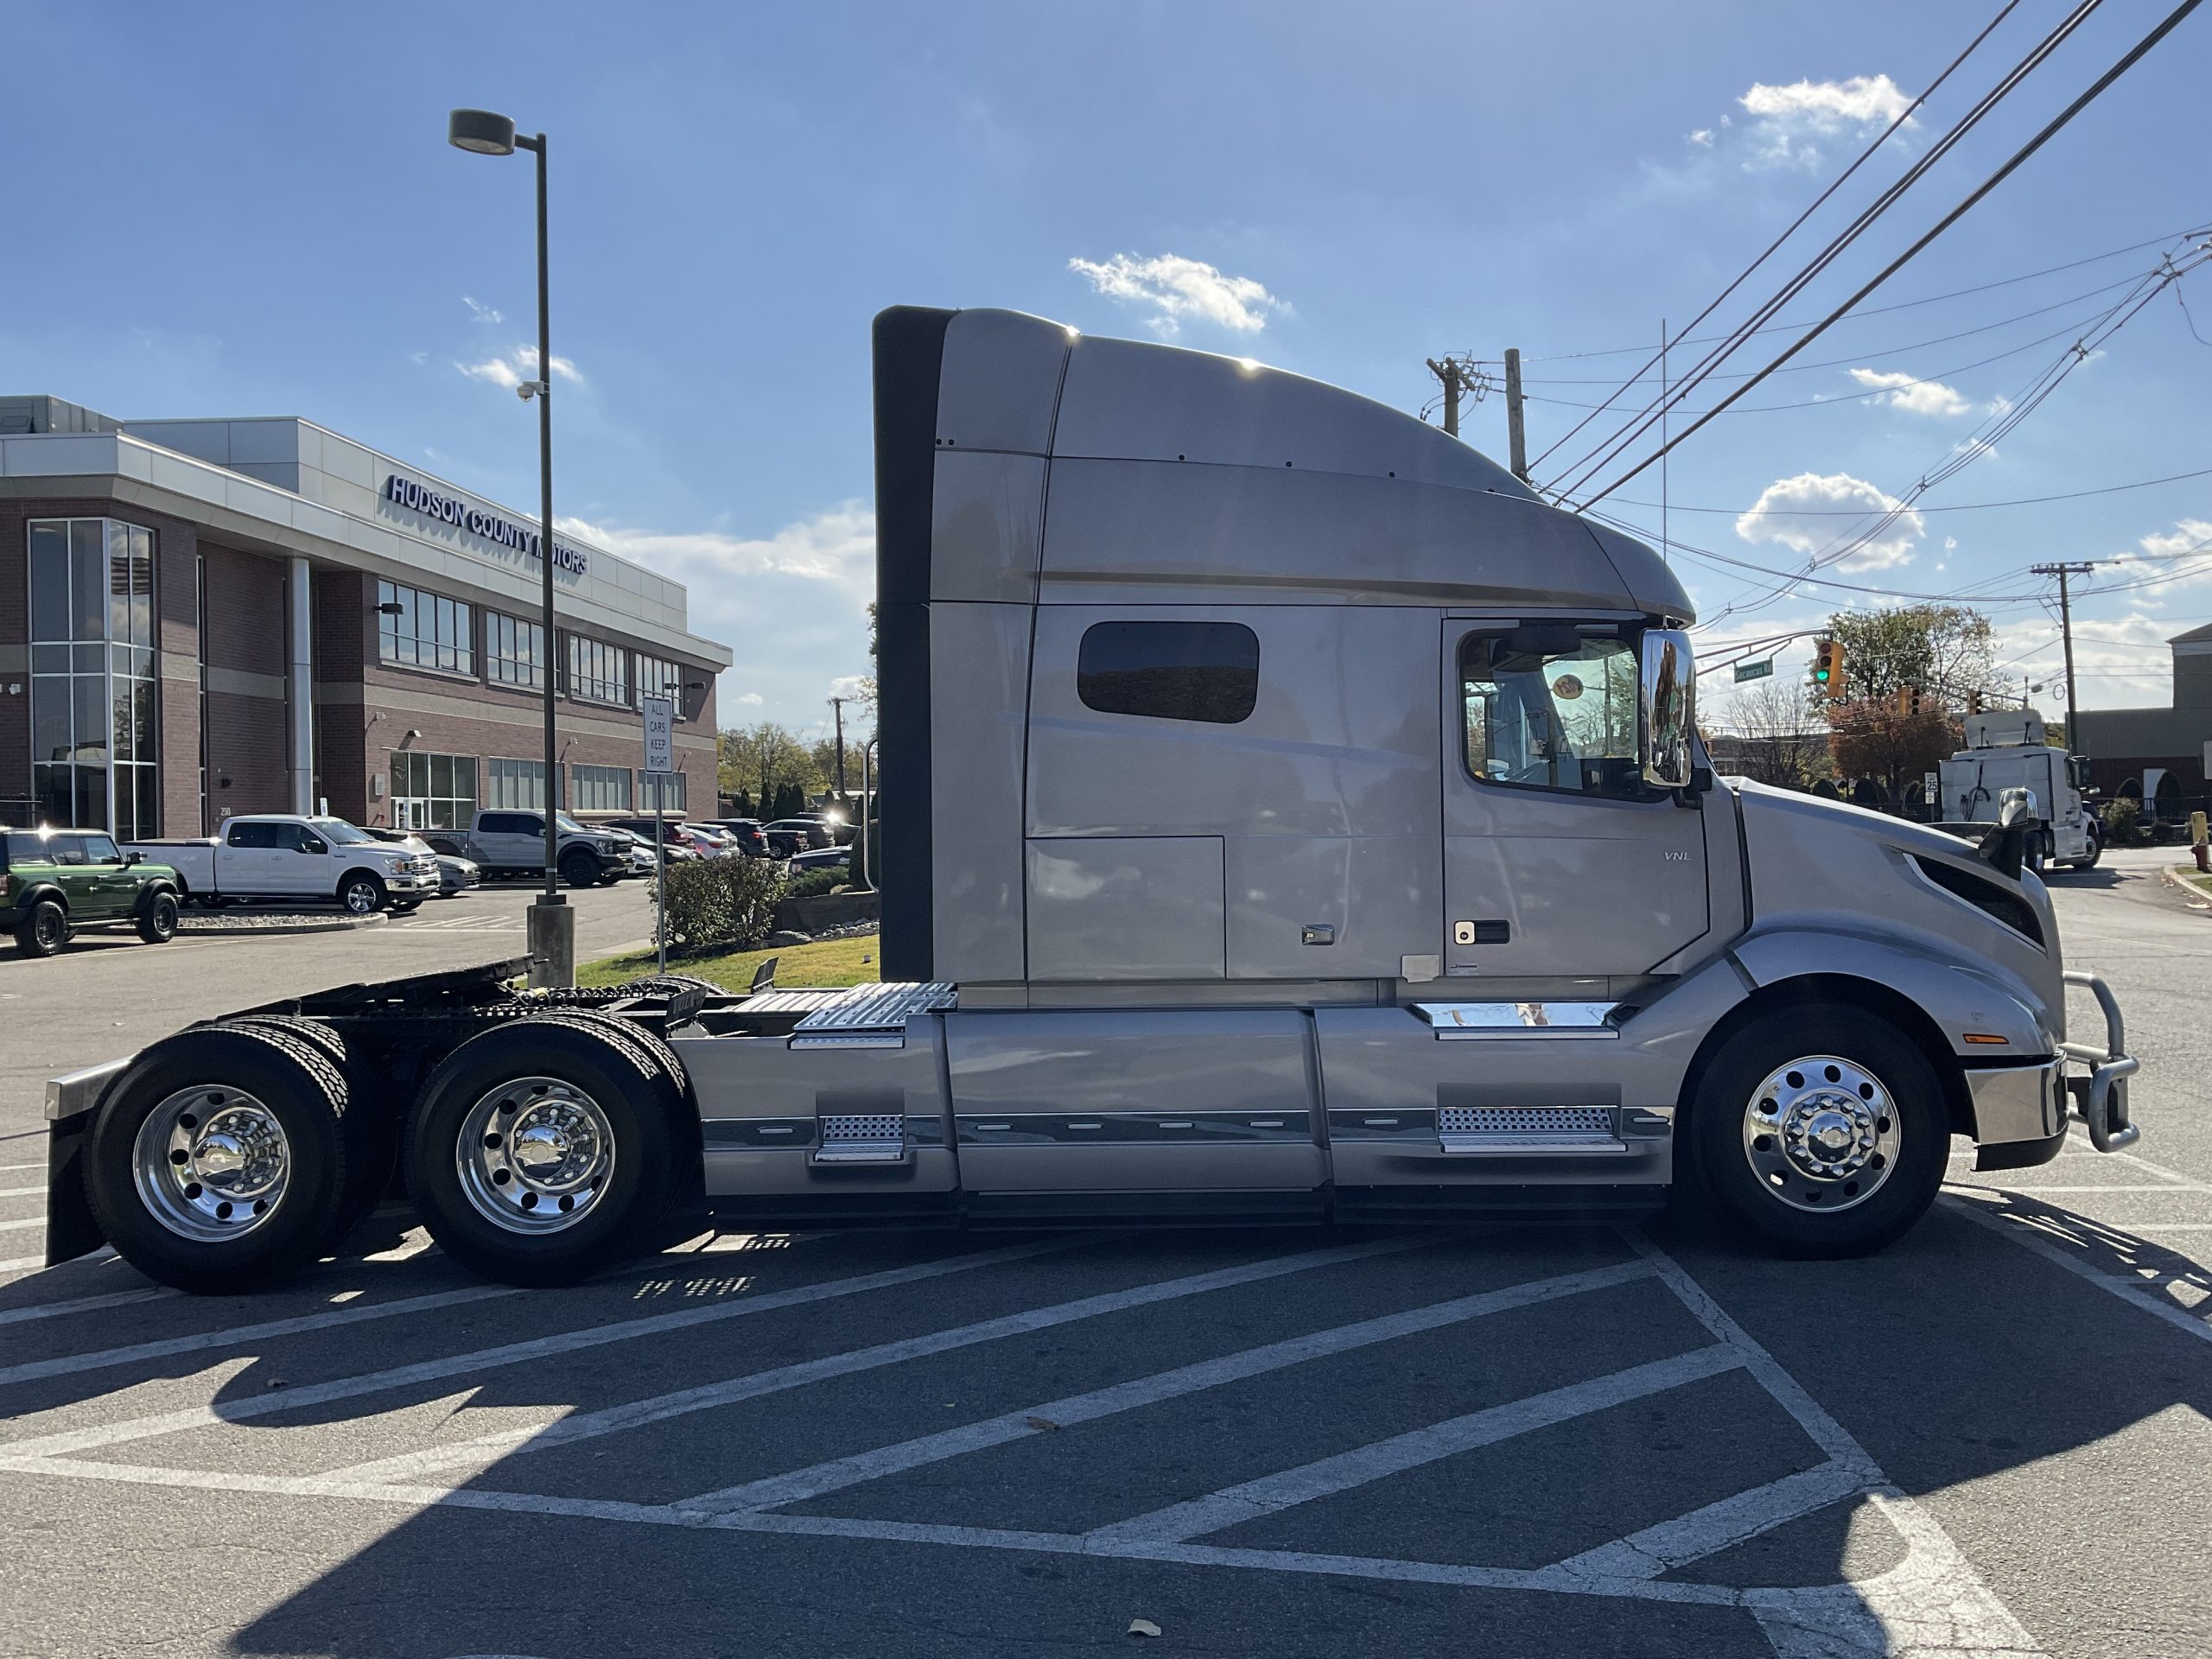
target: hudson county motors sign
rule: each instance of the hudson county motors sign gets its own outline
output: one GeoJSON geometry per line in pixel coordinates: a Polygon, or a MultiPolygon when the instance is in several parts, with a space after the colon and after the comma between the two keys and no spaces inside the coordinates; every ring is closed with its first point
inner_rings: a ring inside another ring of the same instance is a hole
{"type": "MultiPolygon", "coordinates": [[[[525,524],[483,510],[461,499],[435,491],[405,475],[393,472],[388,478],[382,495],[385,502],[448,524],[517,556],[534,566],[541,556],[542,541],[539,531],[525,524]]],[[[588,550],[554,538],[553,565],[556,575],[579,580],[589,572],[588,550]]]]}

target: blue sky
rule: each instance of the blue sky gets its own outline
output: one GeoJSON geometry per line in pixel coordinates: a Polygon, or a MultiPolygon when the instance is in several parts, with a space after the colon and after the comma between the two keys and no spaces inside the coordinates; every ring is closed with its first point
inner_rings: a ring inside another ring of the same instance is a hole
{"type": "MultiPolygon", "coordinates": [[[[558,403],[556,512],[690,584],[695,626],[733,645],[725,720],[769,716],[811,730],[836,682],[866,668],[862,607],[873,585],[868,320],[884,304],[996,305],[1265,360],[1413,410],[1433,397],[1425,356],[1529,354],[1532,444],[1541,452],[1638,359],[1562,356],[1637,345],[1695,314],[1996,11],[1997,6],[1574,3],[711,5],[85,5],[16,2],[0,13],[11,256],[0,269],[0,391],[48,391],[120,416],[304,415],[513,505],[534,499],[535,418],[509,390],[534,330],[528,158],[491,162],[443,143],[450,105],[496,107],[551,134],[558,403]]],[[[2159,258],[2155,245],[2028,281],[1843,322],[1780,375],[1676,452],[1668,496],[1676,537],[1732,557],[1790,568],[1852,521],[1819,515],[1901,497],[2159,258]]],[[[1924,511],[1823,576],[1910,592],[1984,591],[2015,672],[2053,670],[2055,630],[2024,568],[2037,559],[2126,558],[2095,580],[2108,588],[2197,568],[2171,556],[2212,535],[2212,477],[2037,505],[1955,512],[1935,509],[2127,484],[2206,467],[2212,359],[2169,289],[2002,442],[1919,500],[1924,511]]],[[[1894,304],[2006,279],[2211,224],[2200,111],[2212,17],[2196,17],[1868,304],[1894,304]]],[[[2164,14],[2163,5],[2108,5],[1785,316],[1815,315],[1904,245],[2164,14]]],[[[2165,636],[2212,617],[2210,568],[2200,575],[2088,597],[2077,607],[2085,706],[2165,701],[2165,636]]],[[[2058,0],[2027,0],[1837,202],[1856,212],[2065,11],[2058,0]]],[[[1718,622],[1712,640],[1801,628],[1860,594],[1810,586],[1718,622]]],[[[1745,574],[1686,563],[1685,579],[1708,618],[1757,593],[1745,574]]],[[[1656,526],[1656,472],[1619,491],[1606,510],[1656,526]]],[[[1502,454],[1503,414],[1495,397],[1466,412],[1470,441],[1502,454]]],[[[2177,284],[2212,340],[2212,275],[2177,284]]],[[[1738,298],[1764,298],[1795,263],[1771,265],[1738,298]]]]}

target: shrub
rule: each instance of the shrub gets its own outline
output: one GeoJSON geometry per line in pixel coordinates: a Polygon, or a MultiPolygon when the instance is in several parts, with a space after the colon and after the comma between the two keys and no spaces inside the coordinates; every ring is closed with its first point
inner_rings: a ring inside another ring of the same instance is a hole
{"type": "Polygon", "coordinates": [[[2106,843],[2117,846],[2138,845],[2146,842],[2148,837],[2141,821],[2141,804],[2131,798],[2122,798],[2105,802],[2100,809],[2106,843]]]}
{"type": "Polygon", "coordinates": [[[759,943],[772,928],[773,906],[785,893],[772,861],[728,856],[671,867],[666,873],[665,937],[671,947],[693,952],[721,948],[745,949],[759,943]]]}
{"type": "Polygon", "coordinates": [[[782,896],[788,898],[805,898],[827,894],[848,884],[850,879],[847,872],[831,867],[806,870],[793,877],[785,884],[782,896]]]}

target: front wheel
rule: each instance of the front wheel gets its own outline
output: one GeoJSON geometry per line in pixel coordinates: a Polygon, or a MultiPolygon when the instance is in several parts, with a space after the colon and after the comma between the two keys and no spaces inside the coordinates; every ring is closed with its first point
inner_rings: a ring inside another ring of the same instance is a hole
{"type": "Polygon", "coordinates": [[[143,907],[137,921],[137,933],[142,941],[149,944],[168,943],[174,936],[177,927],[179,916],[179,901],[173,893],[160,893],[154,895],[143,907]]]}
{"type": "Polygon", "coordinates": [[[340,882],[337,893],[339,902],[349,914],[364,917],[375,914],[385,903],[386,891],[382,880],[372,873],[361,871],[348,874],[340,882]]]}
{"type": "Polygon", "coordinates": [[[1900,1032],[1877,1016],[1832,1005],[1772,1011],[1730,1037],[1705,1068],[1689,1104],[1689,1148],[1713,1198],[1736,1228],[1783,1255],[1838,1258],[1872,1252],[1897,1238],[1924,1214],[1940,1188],[1948,1150],[1948,1116],[1939,1078],[1929,1061],[1900,1032]]]}
{"type": "Polygon", "coordinates": [[[599,879],[599,867],[596,860],[583,853],[573,853],[563,857],[559,865],[560,874],[569,887],[580,888],[595,886],[599,879]]]}
{"type": "Polygon", "coordinates": [[[57,955],[67,939],[67,916],[58,903],[48,899],[35,904],[29,917],[17,928],[14,936],[19,950],[24,955],[48,957],[57,955]]]}

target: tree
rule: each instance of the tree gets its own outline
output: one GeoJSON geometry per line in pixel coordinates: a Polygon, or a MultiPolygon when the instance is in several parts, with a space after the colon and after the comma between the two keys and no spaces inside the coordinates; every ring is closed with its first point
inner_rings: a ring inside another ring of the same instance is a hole
{"type": "Polygon", "coordinates": [[[804,744],[779,723],[764,721],[751,727],[724,731],[720,734],[719,780],[722,792],[745,795],[768,816],[789,816],[772,810],[779,791],[794,791],[802,804],[807,791],[819,789],[823,783],[804,744]]]}
{"type": "Polygon", "coordinates": [[[1713,751],[1716,766],[1770,785],[1807,791],[1833,772],[1829,732],[1822,726],[1827,710],[1795,681],[1770,677],[1738,690],[1718,709],[1708,745],[1713,751]]]}
{"type": "Polygon", "coordinates": [[[1893,699],[1868,697],[1838,705],[1829,711],[1835,771],[1840,778],[1871,779],[1882,784],[1891,802],[1902,801],[1908,785],[1916,784],[1961,746],[1960,726],[1945,714],[1930,710],[1916,714],[1900,712],[1893,699]]]}
{"type": "Polygon", "coordinates": [[[1993,664],[1993,632],[1988,619],[1968,606],[1923,603],[1877,610],[1838,612],[1829,619],[1828,632],[1844,648],[1843,690],[1847,701],[1888,700],[1900,687],[1917,687],[1944,702],[1962,705],[1968,691],[1992,692],[1999,686],[1993,664]]]}

